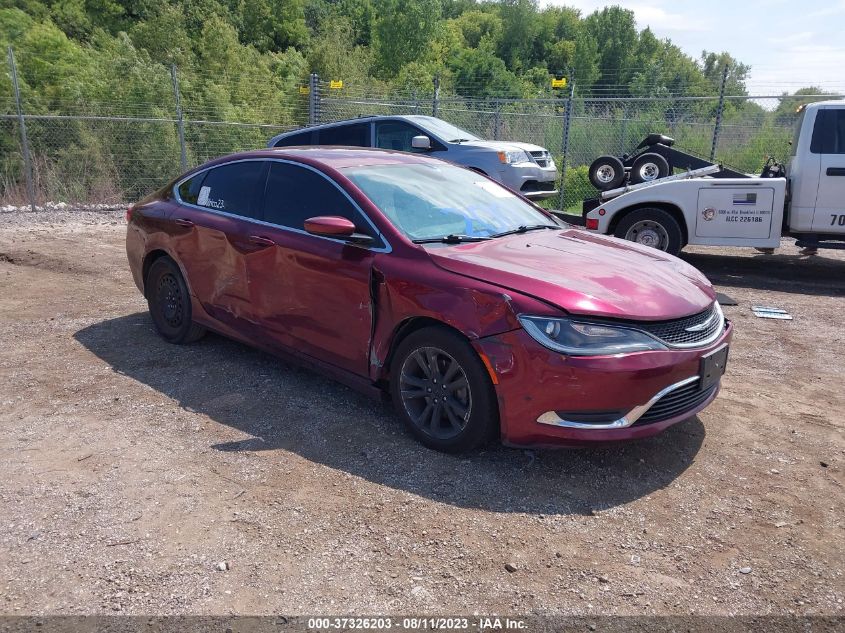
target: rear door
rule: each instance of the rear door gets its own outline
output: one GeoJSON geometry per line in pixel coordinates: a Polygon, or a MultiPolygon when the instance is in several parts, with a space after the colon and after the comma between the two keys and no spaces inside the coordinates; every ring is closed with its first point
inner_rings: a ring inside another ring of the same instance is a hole
{"type": "Polygon", "coordinates": [[[276,344],[291,348],[358,374],[366,375],[372,322],[370,290],[370,276],[374,256],[385,250],[386,244],[371,223],[337,184],[313,168],[285,161],[270,161],[260,235],[273,242],[274,246],[248,259],[247,266],[253,309],[267,339],[276,344]],[[304,231],[304,220],[319,215],[346,217],[355,223],[357,231],[374,237],[376,241],[369,247],[355,246],[342,240],[311,235],[304,231]]]}
{"type": "Polygon", "coordinates": [[[370,147],[370,122],[357,122],[321,128],[315,131],[316,137],[315,144],[337,146],[370,147]]]}
{"type": "Polygon", "coordinates": [[[252,221],[260,214],[260,201],[266,177],[267,162],[260,160],[242,160],[214,167],[180,184],[177,189],[180,206],[171,217],[174,227],[172,244],[176,255],[186,274],[191,291],[211,317],[228,326],[249,329],[254,322],[251,314],[250,295],[246,270],[246,257],[270,245],[255,238],[252,221]]]}
{"type": "Polygon", "coordinates": [[[845,233],[845,108],[826,108],[818,112],[810,151],[820,155],[820,166],[815,211],[812,229],[822,233],[845,233]]]}

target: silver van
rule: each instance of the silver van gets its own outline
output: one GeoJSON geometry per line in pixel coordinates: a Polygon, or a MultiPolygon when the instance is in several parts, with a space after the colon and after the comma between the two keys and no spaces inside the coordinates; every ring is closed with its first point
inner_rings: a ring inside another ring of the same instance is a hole
{"type": "Polygon", "coordinates": [[[269,141],[268,147],[319,145],[373,147],[410,152],[423,152],[470,168],[485,174],[530,199],[541,200],[556,195],[557,168],[548,150],[534,144],[505,141],[486,141],[441,119],[428,116],[408,115],[404,116],[372,116],[314,126],[277,135],[269,141]]]}

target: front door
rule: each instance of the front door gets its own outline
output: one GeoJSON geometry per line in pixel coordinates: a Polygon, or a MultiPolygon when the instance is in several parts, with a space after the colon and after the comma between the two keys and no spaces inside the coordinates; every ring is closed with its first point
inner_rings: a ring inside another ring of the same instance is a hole
{"type": "Polygon", "coordinates": [[[811,150],[820,154],[820,166],[813,226],[813,230],[822,233],[832,233],[845,234],[845,108],[826,108],[818,112],[816,126],[819,131],[818,135],[814,132],[811,150]]]}
{"type": "Polygon", "coordinates": [[[358,374],[367,374],[372,320],[370,290],[370,277],[373,259],[383,244],[374,228],[340,188],[332,181],[312,168],[281,161],[271,161],[263,205],[263,224],[255,231],[275,245],[247,259],[252,308],[264,331],[265,342],[291,348],[358,374]],[[359,232],[372,235],[377,241],[369,247],[360,247],[340,240],[309,235],[303,229],[305,219],[319,215],[346,217],[354,222],[359,232]]]}

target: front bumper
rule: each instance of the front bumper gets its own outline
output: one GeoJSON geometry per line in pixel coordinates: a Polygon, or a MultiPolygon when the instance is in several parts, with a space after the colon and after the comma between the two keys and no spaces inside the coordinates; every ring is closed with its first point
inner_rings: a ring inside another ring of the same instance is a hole
{"type": "Polygon", "coordinates": [[[729,344],[733,327],[726,321],[726,328],[718,339],[705,348],[686,350],[673,349],[602,357],[567,357],[542,347],[522,329],[475,341],[476,348],[487,357],[496,375],[502,440],[505,444],[523,446],[575,446],[635,439],[654,435],[702,410],[714,400],[719,390],[719,383],[704,391],[696,390],[702,356],[729,344]]]}
{"type": "Polygon", "coordinates": [[[500,172],[500,178],[503,184],[531,200],[542,200],[557,195],[558,191],[555,186],[558,178],[558,172],[556,166],[542,167],[534,163],[516,163],[518,164],[502,165],[500,172]]]}

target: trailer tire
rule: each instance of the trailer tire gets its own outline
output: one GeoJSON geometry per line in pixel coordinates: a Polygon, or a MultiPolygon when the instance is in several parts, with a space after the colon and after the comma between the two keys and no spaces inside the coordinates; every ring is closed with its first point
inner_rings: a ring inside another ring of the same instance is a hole
{"type": "Polygon", "coordinates": [[[650,152],[641,155],[635,159],[631,167],[630,176],[630,180],[632,184],[637,184],[647,182],[651,182],[659,178],[667,177],[671,171],[668,161],[660,154],[650,152]]]}
{"type": "Polygon", "coordinates": [[[592,185],[600,191],[607,191],[619,187],[622,183],[625,177],[625,169],[621,160],[616,156],[605,155],[598,158],[591,163],[589,170],[589,179],[592,185]]]}
{"type": "Polygon", "coordinates": [[[621,219],[615,229],[614,233],[615,237],[634,242],[661,250],[673,255],[678,255],[684,245],[682,228],[675,218],[665,210],[657,208],[641,208],[630,212],[621,219]]]}

